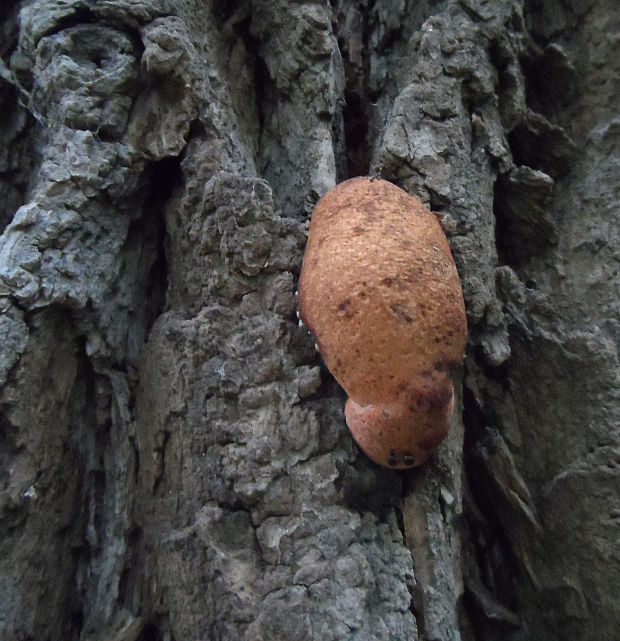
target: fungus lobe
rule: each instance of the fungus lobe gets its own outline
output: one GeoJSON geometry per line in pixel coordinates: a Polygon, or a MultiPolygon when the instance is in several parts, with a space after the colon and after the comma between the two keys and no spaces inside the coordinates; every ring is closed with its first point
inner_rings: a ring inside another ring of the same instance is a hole
{"type": "Polygon", "coordinates": [[[315,335],[324,362],[349,396],[345,408],[347,424],[359,446],[374,462],[393,468],[409,468],[425,461],[447,434],[453,399],[453,389],[450,373],[461,366],[467,335],[464,303],[459,279],[447,240],[436,217],[417,199],[385,180],[359,177],[343,182],[328,192],[317,204],[313,212],[299,285],[299,309],[302,320],[315,335]]]}

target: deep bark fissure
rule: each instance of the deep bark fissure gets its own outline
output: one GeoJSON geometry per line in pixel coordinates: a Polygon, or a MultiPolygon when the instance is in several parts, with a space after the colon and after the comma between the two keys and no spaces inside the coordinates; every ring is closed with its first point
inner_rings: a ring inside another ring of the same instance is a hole
{"type": "Polygon", "coordinates": [[[361,7],[342,2],[335,2],[335,15],[333,25],[343,63],[345,85],[342,112],[344,135],[344,151],[346,158],[346,178],[369,175],[371,162],[370,119],[369,108],[370,102],[368,78],[370,61],[369,38],[371,23],[367,8],[364,2],[361,7]]]}
{"type": "MultiPolygon", "coordinates": [[[[182,172],[181,165],[183,153],[176,156],[168,157],[151,164],[147,169],[147,185],[144,191],[147,196],[142,206],[143,212],[141,216],[134,224],[136,242],[145,236],[145,229],[152,238],[152,244],[154,255],[145,275],[145,298],[147,305],[144,327],[145,337],[147,337],[155,321],[164,309],[168,287],[168,265],[166,251],[166,245],[168,233],[166,226],[166,208],[171,197],[182,181],[182,172]]],[[[129,237],[133,229],[130,227],[129,237]]]]}
{"type": "Polygon", "coordinates": [[[32,130],[34,126],[34,118],[21,103],[20,88],[10,84],[4,78],[0,78],[0,86],[2,90],[0,100],[0,112],[4,115],[0,127],[0,142],[2,149],[0,156],[0,231],[10,222],[15,212],[26,200],[36,160],[36,150],[33,139],[32,130]]]}

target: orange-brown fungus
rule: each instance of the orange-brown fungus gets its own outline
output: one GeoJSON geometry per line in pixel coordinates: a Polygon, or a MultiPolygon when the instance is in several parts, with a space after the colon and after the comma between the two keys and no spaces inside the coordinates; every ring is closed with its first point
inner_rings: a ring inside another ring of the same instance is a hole
{"type": "Polygon", "coordinates": [[[446,238],[436,217],[418,200],[387,181],[362,177],[348,180],[329,191],[314,208],[299,286],[299,306],[301,318],[316,336],[320,351],[329,369],[349,396],[345,409],[347,424],[361,449],[376,463],[394,468],[412,467],[425,461],[447,434],[453,399],[451,373],[462,364],[467,332],[464,304],[459,278],[446,238]]]}

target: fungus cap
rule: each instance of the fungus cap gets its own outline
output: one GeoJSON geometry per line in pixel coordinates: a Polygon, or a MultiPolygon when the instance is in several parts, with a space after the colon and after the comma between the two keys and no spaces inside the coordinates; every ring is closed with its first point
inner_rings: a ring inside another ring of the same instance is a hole
{"type": "Polygon", "coordinates": [[[464,303],[458,274],[445,236],[438,220],[422,202],[385,180],[361,177],[345,181],[328,192],[317,204],[313,212],[299,285],[299,309],[302,320],[314,334],[326,365],[349,396],[345,409],[347,423],[355,439],[365,453],[379,464],[394,468],[412,467],[425,461],[447,434],[453,399],[451,375],[462,363],[467,334],[464,303]]]}

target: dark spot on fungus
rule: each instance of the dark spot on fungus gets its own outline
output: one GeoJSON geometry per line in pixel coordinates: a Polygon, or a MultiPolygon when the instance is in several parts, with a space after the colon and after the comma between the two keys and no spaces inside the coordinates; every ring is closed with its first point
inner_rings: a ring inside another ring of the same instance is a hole
{"type": "Polygon", "coordinates": [[[338,312],[342,314],[347,318],[353,317],[354,313],[350,308],[351,304],[351,299],[349,298],[344,301],[340,303],[337,307],[338,312]]]}
{"type": "Polygon", "coordinates": [[[411,453],[408,452],[404,454],[403,458],[404,464],[408,466],[412,466],[414,463],[414,458],[411,453]]]}
{"type": "Polygon", "coordinates": [[[426,407],[432,410],[440,410],[444,408],[449,404],[452,397],[452,390],[448,385],[435,390],[421,394],[418,399],[418,407],[426,407]]]}
{"type": "Polygon", "coordinates": [[[399,461],[399,457],[397,452],[394,450],[390,450],[388,456],[387,461],[388,465],[392,467],[397,465],[399,461]]]}
{"type": "Polygon", "coordinates": [[[389,277],[385,277],[382,282],[388,287],[391,287],[394,282],[394,279],[389,277]]]}
{"type": "Polygon", "coordinates": [[[409,315],[407,306],[403,304],[399,303],[394,303],[390,304],[391,311],[401,320],[408,323],[413,322],[413,318],[409,315]]]}

